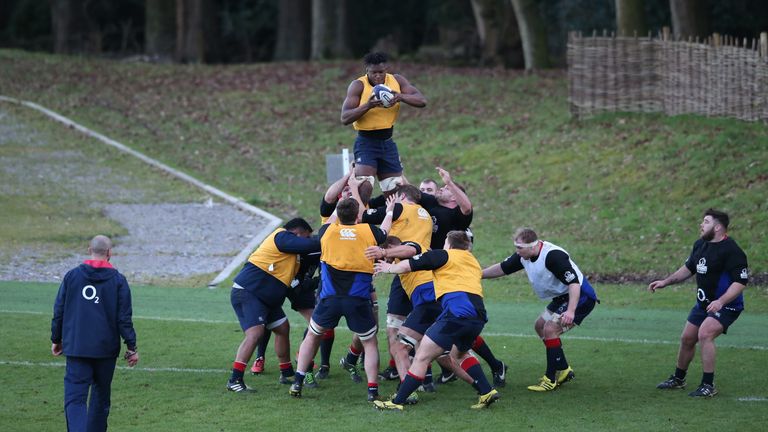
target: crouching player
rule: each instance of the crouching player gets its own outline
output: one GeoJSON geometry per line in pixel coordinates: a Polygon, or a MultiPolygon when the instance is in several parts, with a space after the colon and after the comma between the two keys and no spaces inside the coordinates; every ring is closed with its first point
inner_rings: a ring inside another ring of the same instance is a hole
{"type": "Polygon", "coordinates": [[[461,367],[473,380],[472,385],[480,395],[478,403],[470,407],[474,409],[481,409],[489,406],[499,398],[498,392],[490,385],[477,359],[468,353],[475,339],[481,332],[487,320],[483,300],[483,292],[481,283],[482,269],[470,251],[471,243],[465,231],[450,231],[447,236],[443,250],[432,250],[396,264],[381,261],[375,264],[376,273],[395,273],[399,274],[423,270],[433,270],[436,299],[441,302],[442,312],[435,323],[428,328],[418,348],[413,362],[393,399],[389,401],[375,401],[376,408],[387,410],[402,410],[410,394],[421,385],[429,363],[448,352],[461,367]]]}
{"type": "Polygon", "coordinates": [[[529,228],[519,228],[514,237],[515,253],[504,260],[483,270],[483,279],[496,278],[525,269],[533,289],[539,298],[551,301],[535,322],[534,328],[546,347],[546,371],[539,383],[527,387],[530,391],[543,392],[552,391],[574,377],[574,372],[567,362],[562,346],[560,336],[581,323],[591,312],[598,301],[593,288],[565,250],[549,242],[539,240],[535,231],[529,228]]]}

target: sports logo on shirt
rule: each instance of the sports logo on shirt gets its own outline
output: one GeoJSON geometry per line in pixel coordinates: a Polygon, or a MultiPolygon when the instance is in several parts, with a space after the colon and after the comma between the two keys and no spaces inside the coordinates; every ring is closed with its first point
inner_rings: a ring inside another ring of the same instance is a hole
{"type": "Polygon", "coordinates": [[[743,268],[741,271],[740,276],[741,279],[748,279],[748,270],[747,268],[743,268]]]}
{"type": "Polygon", "coordinates": [[[419,260],[421,258],[421,254],[419,254],[414,256],[411,258],[414,260],[419,260]]]}
{"type": "Polygon", "coordinates": [[[377,209],[369,209],[365,212],[369,215],[371,215],[377,212],[377,209]]]}
{"type": "Polygon", "coordinates": [[[706,258],[701,257],[698,263],[696,269],[697,273],[702,274],[706,274],[708,268],[706,262],[706,258]]]}
{"type": "Polygon", "coordinates": [[[567,271],[564,273],[564,277],[565,281],[569,283],[573,281],[576,277],[576,275],[569,271],[567,271]]]}
{"type": "Polygon", "coordinates": [[[356,240],[356,233],[354,228],[346,228],[340,230],[340,239],[343,240],[356,240]]]}
{"type": "Polygon", "coordinates": [[[428,212],[428,211],[421,207],[417,210],[418,217],[421,219],[431,219],[431,216],[428,212]]]}

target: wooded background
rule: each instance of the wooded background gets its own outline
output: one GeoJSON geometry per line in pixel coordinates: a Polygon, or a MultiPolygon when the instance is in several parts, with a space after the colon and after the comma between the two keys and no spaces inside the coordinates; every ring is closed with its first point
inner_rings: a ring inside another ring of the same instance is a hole
{"type": "Polygon", "coordinates": [[[768,28],[768,2],[763,0],[350,0],[3,0],[0,4],[0,46],[69,54],[89,54],[121,57],[138,56],[145,60],[205,63],[292,61],[356,58],[371,50],[384,50],[399,58],[433,63],[534,69],[564,66],[567,34],[572,31],[590,32],[595,29],[630,35],[646,35],[668,25],[677,38],[704,37],[716,32],[740,38],[753,38],[768,28]]]}

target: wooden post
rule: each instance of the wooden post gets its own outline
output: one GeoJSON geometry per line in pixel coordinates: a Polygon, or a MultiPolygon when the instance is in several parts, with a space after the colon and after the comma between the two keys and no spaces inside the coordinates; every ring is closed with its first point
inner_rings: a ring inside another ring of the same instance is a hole
{"type": "Polygon", "coordinates": [[[760,55],[764,60],[768,58],[768,32],[762,32],[760,35],[760,55]]]}
{"type": "Polygon", "coordinates": [[[670,35],[670,28],[667,26],[666,26],[662,28],[662,40],[665,41],[669,41],[670,35]]]}

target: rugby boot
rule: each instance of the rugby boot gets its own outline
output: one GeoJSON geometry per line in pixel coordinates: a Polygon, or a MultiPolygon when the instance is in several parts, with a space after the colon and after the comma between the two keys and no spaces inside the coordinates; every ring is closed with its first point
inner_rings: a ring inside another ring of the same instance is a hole
{"type": "Polygon", "coordinates": [[[330,370],[329,366],[325,365],[322,365],[318,370],[317,374],[315,374],[315,378],[319,380],[327,379],[329,375],[330,370]]]}
{"type": "Polygon", "coordinates": [[[454,372],[450,372],[446,374],[441,373],[441,374],[435,382],[435,384],[440,385],[446,384],[453,381],[457,380],[457,376],[454,372]]]}
{"type": "Polygon", "coordinates": [[[237,392],[235,393],[246,392],[251,392],[255,390],[247,386],[242,378],[239,378],[234,380],[229,380],[226,387],[228,391],[237,392]]]}
{"type": "Polygon", "coordinates": [[[375,407],[380,410],[385,410],[402,411],[404,410],[404,406],[400,404],[394,404],[391,400],[387,401],[383,401],[375,400],[373,402],[375,407]]]}
{"type": "Polygon", "coordinates": [[[556,380],[554,381],[550,380],[546,375],[541,378],[541,380],[538,384],[532,385],[527,387],[528,390],[538,392],[544,392],[551,391],[556,389],[558,384],[556,380]]]}
{"type": "Polygon", "coordinates": [[[289,394],[293,397],[297,398],[301,398],[302,394],[302,386],[300,383],[294,382],[291,386],[289,390],[289,394]]]}
{"type": "Polygon", "coordinates": [[[389,366],[378,374],[380,380],[395,380],[399,379],[399,374],[396,368],[397,367],[393,367],[389,366]]]}
{"type": "Polygon", "coordinates": [[[303,386],[309,388],[317,388],[318,384],[315,379],[314,374],[311,372],[307,372],[305,375],[303,386]]]}
{"type": "Polygon", "coordinates": [[[357,366],[351,364],[346,361],[346,357],[342,357],[339,363],[341,367],[347,371],[350,375],[351,380],[356,383],[359,383],[363,381],[359,373],[357,366]]]}
{"type": "Polygon", "coordinates": [[[504,387],[506,383],[506,374],[508,367],[503,361],[500,371],[493,371],[492,376],[493,374],[493,383],[496,388],[504,387]]]}
{"type": "Polygon", "coordinates": [[[488,407],[499,399],[499,395],[497,389],[491,389],[491,391],[479,397],[478,403],[471,406],[472,409],[482,409],[488,407]]]}
{"type": "Polygon", "coordinates": [[[675,375],[671,375],[668,379],[662,382],[657,385],[657,389],[669,390],[672,389],[681,389],[685,388],[686,384],[685,379],[681,379],[676,377],[675,375]]]}
{"type": "Polygon", "coordinates": [[[694,397],[711,398],[718,394],[718,390],[712,385],[702,383],[696,390],[688,394],[689,396],[694,397]]]}
{"type": "Polygon", "coordinates": [[[570,366],[564,370],[560,370],[556,372],[556,381],[558,386],[559,386],[567,382],[572,380],[575,376],[575,374],[570,366]]]}
{"type": "Polygon", "coordinates": [[[264,357],[258,357],[254,362],[251,369],[251,373],[254,375],[258,375],[264,372],[264,366],[265,362],[264,357]]]}

